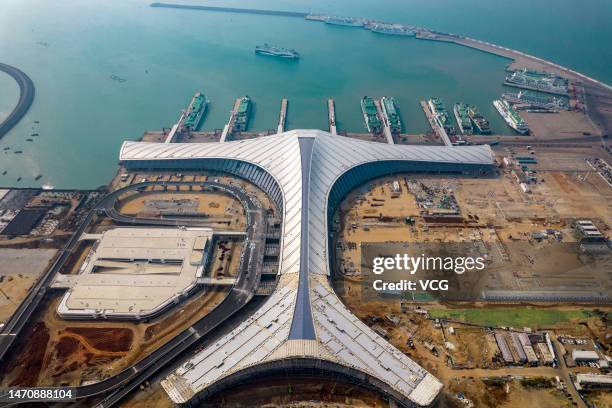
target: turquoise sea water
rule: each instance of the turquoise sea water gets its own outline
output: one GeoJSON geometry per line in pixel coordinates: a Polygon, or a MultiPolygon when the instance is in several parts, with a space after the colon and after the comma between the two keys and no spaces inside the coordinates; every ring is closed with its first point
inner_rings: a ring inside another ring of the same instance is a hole
{"type": "MultiPolygon", "coordinates": [[[[249,129],[255,130],[275,129],[281,97],[290,98],[288,128],[327,128],[325,99],[335,97],[339,127],[353,131],[364,129],[358,99],[364,95],[395,97],[408,133],[424,132],[428,126],[417,100],[432,96],[441,97],[449,109],[459,100],[478,105],[497,132],[510,133],[490,103],[502,92],[503,70],[508,60],[457,46],[375,34],[358,29],[330,26],[301,19],[148,8],[148,1],[93,0],[5,0],[0,2],[0,61],[15,65],[29,74],[36,86],[36,98],[30,111],[20,124],[0,141],[0,146],[24,150],[22,155],[0,152],[0,173],[7,169],[9,174],[0,177],[0,186],[23,186],[47,183],[60,187],[95,187],[107,183],[116,170],[117,155],[122,140],[139,138],[145,130],[171,126],[196,90],[203,90],[211,101],[203,129],[221,128],[227,120],[234,98],[249,93],[256,105],[249,129]],[[253,46],[266,42],[297,49],[303,58],[295,63],[253,55],[253,46]],[[127,79],[123,84],[109,79],[111,73],[127,79]],[[41,135],[32,142],[24,141],[34,130],[41,135]],[[36,174],[44,174],[38,182],[33,181],[36,174]]],[[[612,84],[612,27],[612,4],[606,0],[519,1],[512,4],[481,0],[465,0],[460,8],[454,0],[424,2],[419,0],[355,1],[223,0],[204,4],[306,11],[370,17],[425,26],[444,31],[464,34],[516,48],[563,64],[612,84]]],[[[0,73],[0,118],[7,114],[18,98],[18,87],[5,75],[0,73]]]]}

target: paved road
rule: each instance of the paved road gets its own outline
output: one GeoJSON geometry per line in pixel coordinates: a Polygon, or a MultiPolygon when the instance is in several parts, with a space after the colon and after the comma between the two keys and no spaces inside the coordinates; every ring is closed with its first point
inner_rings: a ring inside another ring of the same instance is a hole
{"type": "Polygon", "coordinates": [[[20,89],[20,96],[17,104],[13,110],[1,124],[0,122],[0,139],[15,126],[28,111],[34,99],[35,89],[33,82],[24,72],[12,66],[0,62],[0,71],[2,71],[13,77],[18,84],[20,89]]]}
{"type": "MultiPolygon", "coordinates": [[[[101,408],[112,406],[161,368],[177,357],[201,338],[237,312],[251,300],[259,283],[262,269],[266,227],[265,211],[259,203],[238,187],[212,182],[144,182],[114,191],[103,198],[92,210],[62,251],[62,254],[22,304],[7,326],[1,340],[12,339],[0,343],[0,356],[4,356],[23,327],[30,318],[46,291],[54,276],[63,265],[78,239],[98,211],[103,211],[112,217],[118,214],[115,209],[115,202],[123,193],[151,186],[162,186],[197,185],[212,189],[222,190],[236,197],[246,209],[248,230],[239,268],[239,278],[223,301],[207,315],[134,365],[113,376],[94,384],[76,387],[77,398],[85,398],[111,392],[96,406],[101,408]]],[[[116,221],[122,223],[145,223],[149,225],[185,225],[185,223],[167,219],[156,219],[143,222],[137,218],[120,215],[116,221]]]]}
{"type": "Polygon", "coordinates": [[[572,395],[573,399],[578,405],[578,407],[587,408],[587,406],[576,389],[574,384],[570,376],[570,372],[566,364],[564,357],[561,353],[562,348],[560,343],[551,335],[551,340],[557,356],[559,361],[559,366],[560,376],[567,385],[567,391],[572,395]]]}

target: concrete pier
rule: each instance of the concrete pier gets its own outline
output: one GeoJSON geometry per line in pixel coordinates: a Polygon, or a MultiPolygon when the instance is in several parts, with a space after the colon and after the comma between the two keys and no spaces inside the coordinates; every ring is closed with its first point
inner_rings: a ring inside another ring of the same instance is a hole
{"type": "Polygon", "coordinates": [[[237,98],[235,102],[234,106],[230,113],[230,117],[227,124],[224,126],[222,134],[220,140],[220,142],[224,142],[226,141],[228,136],[232,133],[233,129],[233,125],[236,113],[240,104],[241,98],[237,98]]]}
{"type": "Polygon", "coordinates": [[[289,17],[306,18],[310,13],[299,12],[256,9],[211,6],[195,5],[179,4],[155,2],[150,4],[150,7],[157,8],[170,8],[188,10],[193,10],[208,11],[245,14],[252,14],[265,15],[289,17]]]}
{"type": "Polygon", "coordinates": [[[172,143],[176,141],[177,133],[178,135],[179,124],[181,120],[179,120],[179,123],[174,124],[171,129],[166,138],[164,141],[164,143],[172,143]]]}
{"type": "Polygon", "coordinates": [[[383,127],[383,133],[386,139],[388,144],[395,144],[391,130],[387,113],[384,107],[384,105],[379,99],[374,101],[376,107],[378,116],[381,120],[383,127]]]}
{"type": "Polygon", "coordinates": [[[287,111],[288,101],[286,98],[283,98],[281,102],[281,108],[279,118],[279,125],[278,123],[277,133],[282,133],[285,131],[286,121],[286,115],[287,111]]]}
{"type": "Polygon", "coordinates": [[[434,117],[433,113],[430,109],[426,101],[419,101],[423,109],[432,129],[438,136],[446,146],[452,146],[452,143],[447,133],[443,127],[439,126],[434,117]]]}
{"type": "Polygon", "coordinates": [[[327,100],[328,107],[328,111],[329,129],[330,133],[334,135],[337,135],[336,121],[334,100],[331,98],[327,100]]]}

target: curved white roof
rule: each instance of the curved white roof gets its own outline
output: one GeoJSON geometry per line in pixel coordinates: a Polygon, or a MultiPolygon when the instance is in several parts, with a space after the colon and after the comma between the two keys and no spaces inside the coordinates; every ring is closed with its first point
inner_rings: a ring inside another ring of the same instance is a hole
{"type": "Polygon", "coordinates": [[[184,402],[213,383],[237,371],[264,361],[307,355],[324,359],[365,372],[385,382],[393,389],[420,406],[427,406],[435,399],[443,384],[357,319],[338,299],[327,280],[329,261],[327,251],[327,208],[330,191],[340,176],[356,166],[377,161],[406,161],[411,162],[468,164],[488,166],[493,164],[493,156],[489,145],[461,147],[390,145],[335,136],[319,130],[295,130],[276,135],[249,140],[218,143],[179,143],[173,144],[124,142],[119,159],[124,162],[146,160],[234,159],[250,163],[265,169],[277,182],[283,194],[283,232],[280,268],[281,278],[276,291],[254,315],[216,343],[200,353],[163,381],[162,385],[175,402],[184,402]]]}

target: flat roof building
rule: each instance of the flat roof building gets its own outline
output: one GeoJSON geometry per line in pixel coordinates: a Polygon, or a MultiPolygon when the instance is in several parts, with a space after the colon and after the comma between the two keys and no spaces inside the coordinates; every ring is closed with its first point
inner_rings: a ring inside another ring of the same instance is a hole
{"type": "Polygon", "coordinates": [[[58,313],[61,317],[69,319],[87,318],[128,319],[140,319],[156,315],[192,292],[196,287],[207,260],[212,230],[203,228],[169,228],[124,227],[111,229],[99,234],[86,234],[81,239],[94,240],[94,245],[80,269],[78,275],[58,275],[54,287],[69,287],[58,307],[58,313]]]}
{"type": "Polygon", "coordinates": [[[579,350],[576,349],[572,350],[572,359],[577,362],[596,362],[601,359],[600,358],[599,354],[595,351],[589,350],[579,350]]]}
{"type": "Polygon", "coordinates": [[[324,372],[376,388],[405,407],[433,405],[442,387],[441,382],[373,331],[346,308],[334,292],[329,282],[333,241],[329,227],[334,213],[348,192],[374,178],[401,172],[452,173],[482,175],[495,171],[493,156],[489,146],[404,146],[361,141],[314,130],[297,130],[249,140],[213,143],[158,143],[124,142],[119,158],[126,169],[209,170],[225,172],[248,180],[266,192],[276,204],[283,216],[279,273],[280,277],[276,290],[261,308],[231,332],[190,359],[161,383],[173,402],[184,403],[192,399],[203,399],[248,378],[279,372],[324,372]]]}
{"type": "Polygon", "coordinates": [[[527,362],[527,356],[524,350],[519,337],[518,333],[512,332],[510,336],[512,340],[513,347],[517,355],[519,362],[527,362]]]}
{"type": "Polygon", "coordinates": [[[591,220],[580,220],[575,223],[575,225],[581,237],[582,241],[591,242],[605,242],[606,238],[601,232],[594,224],[591,220]]]}
{"type": "Polygon", "coordinates": [[[536,355],[532,345],[527,334],[525,333],[520,333],[519,336],[519,340],[527,358],[528,362],[533,365],[537,365],[538,363],[538,359],[536,355]]]}
{"type": "Polygon", "coordinates": [[[548,365],[552,365],[554,362],[554,358],[548,347],[546,343],[537,343],[537,347],[542,357],[544,364],[548,365]]]}
{"type": "Polygon", "coordinates": [[[609,389],[612,388],[612,375],[592,374],[582,374],[580,373],[576,375],[576,383],[579,390],[583,389],[598,388],[605,388],[609,389]]]}
{"type": "Polygon", "coordinates": [[[514,362],[514,359],[511,352],[506,340],[503,335],[502,333],[498,332],[495,333],[495,338],[502,355],[504,362],[510,364],[514,362]]]}

